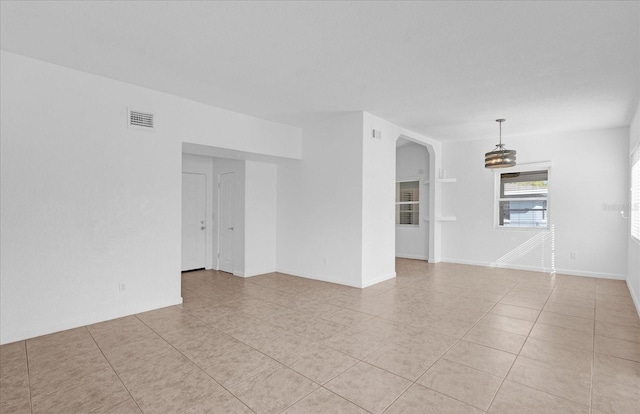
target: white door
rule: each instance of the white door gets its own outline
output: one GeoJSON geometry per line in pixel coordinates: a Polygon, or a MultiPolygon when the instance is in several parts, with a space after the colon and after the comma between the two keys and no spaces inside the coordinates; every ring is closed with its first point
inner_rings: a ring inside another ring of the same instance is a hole
{"type": "Polygon", "coordinates": [[[182,260],[181,265],[182,271],[204,268],[206,256],[206,176],[202,174],[182,173],[182,260]]]}
{"type": "Polygon", "coordinates": [[[219,250],[218,254],[219,260],[219,270],[226,272],[233,273],[233,257],[234,235],[234,205],[233,201],[234,191],[234,172],[219,174],[219,215],[219,250]]]}

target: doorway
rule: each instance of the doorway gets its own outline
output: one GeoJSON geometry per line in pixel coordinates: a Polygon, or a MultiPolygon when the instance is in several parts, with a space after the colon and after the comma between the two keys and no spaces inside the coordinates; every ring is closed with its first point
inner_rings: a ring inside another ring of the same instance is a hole
{"type": "Polygon", "coordinates": [[[182,238],[181,247],[182,251],[181,270],[185,271],[205,268],[206,260],[206,229],[207,225],[206,218],[206,175],[193,173],[182,173],[182,238]]]}
{"type": "Polygon", "coordinates": [[[396,188],[395,257],[422,260],[429,260],[430,222],[430,169],[430,159],[429,152],[426,146],[400,137],[396,143],[396,188]]]}

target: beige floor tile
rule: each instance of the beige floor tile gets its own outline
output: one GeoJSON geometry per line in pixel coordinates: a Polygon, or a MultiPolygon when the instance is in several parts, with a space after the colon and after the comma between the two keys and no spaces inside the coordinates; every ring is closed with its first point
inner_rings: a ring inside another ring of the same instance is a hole
{"type": "Polygon", "coordinates": [[[514,354],[477,344],[461,340],[454,345],[444,356],[443,358],[502,378],[506,377],[507,374],[516,357],[514,354]]]}
{"type": "Polygon", "coordinates": [[[127,360],[117,365],[113,363],[113,367],[124,384],[130,389],[147,387],[159,382],[184,377],[198,369],[189,359],[177,351],[174,350],[170,353],[143,359],[133,359],[127,360]]]}
{"type": "Polygon", "coordinates": [[[486,410],[491,402],[502,382],[502,378],[462,365],[443,359],[435,363],[417,382],[419,384],[466,403],[482,410],[486,410]]]}
{"type": "Polygon", "coordinates": [[[148,412],[255,412],[213,379],[235,390],[244,386],[255,411],[320,412],[429,412],[478,413],[482,411],[457,399],[463,398],[485,409],[489,393],[475,392],[494,384],[475,377],[505,378],[488,412],[555,413],[587,412],[591,401],[593,414],[633,412],[640,403],[640,321],[625,282],[504,269],[398,259],[396,263],[398,278],[366,289],[358,289],[276,273],[245,279],[210,270],[182,274],[183,304],[0,346],[0,412],[31,413],[32,399],[35,412],[92,412],[98,414],[120,414],[148,412]],[[291,387],[312,383],[307,395],[274,387],[280,374],[291,387]],[[455,398],[411,382],[424,375],[423,380],[455,398]]]}
{"type": "Polygon", "coordinates": [[[135,316],[126,317],[87,326],[87,328],[98,345],[104,351],[114,347],[121,346],[125,344],[143,339],[158,336],[151,329],[135,316]]]}
{"type": "Polygon", "coordinates": [[[498,392],[488,412],[491,414],[548,414],[552,413],[573,414],[589,414],[589,406],[581,405],[565,399],[506,380],[498,392]]]}
{"type": "Polygon", "coordinates": [[[322,341],[330,338],[345,330],[345,326],[331,321],[315,317],[308,317],[301,323],[291,328],[291,332],[295,334],[309,339],[315,341],[322,341]]]}
{"type": "Polygon", "coordinates": [[[87,348],[92,350],[96,347],[93,339],[85,327],[80,327],[27,340],[26,343],[30,358],[33,359],[41,355],[54,352],[57,353],[67,351],[71,351],[75,354],[87,348]]]}
{"type": "Polygon", "coordinates": [[[153,358],[160,358],[176,352],[172,346],[159,336],[152,336],[147,338],[133,342],[129,342],[118,346],[112,347],[104,351],[104,355],[116,369],[137,365],[141,365],[147,360],[153,358]]]}
{"type": "Polygon", "coordinates": [[[29,381],[26,375],[20,376],[15,376],[3,378],[0,379],[0,413],[31,413],[31,400],[29,388],[29,381]]]}
{"type": "Polygon", "coordinates": [[[522,307],[538,310],[542,310],[545,304],[547,297],[540,297],[521,295],[516,295],[510,294],[501,299],[500,303],[503,304],[522,307]]]}
{"type": "Polygon", "coordinates": [[[195,364],[201,367],[209,366],[217,361],[219,357],[226,353],[230,353],[239,346],[244,345],[239,341],[225,333],[207,334],[196,338],[192,338],[188,341],[184,341],[181,345],[176,347],[195,364]]]}
{"type": "Polygon", "coordinates": [[[283,412],[285,414],[324,414],[329,413],[352,414],[367,414],[367,411],[337,395],[323,388],[319,388],[283,412]]]}
{"type": "Polygon", "coordinates": [[[414,384],[391,405],[384,413],[387,414],[441,414],[445,413],[450,414],[481,414],[483,411],[442,394],[426,388],[418,384],[414,384]]]}
{"type": "Polygon", "coordinates": [[[129,398],[129,394],[116,375],[112,372],[108,373],[100,373],[86,380],[83,384],[73,388],[61,390],[49,395],[44,395],[40,397],[34,397],[32,402],[34,414],[41,413],[51,414],[60,413],[62,414],[88,412],[107,406],[112,406],[129,398]]]}
{"type": "Polygon", "coordinates": [[[634,342],[640,343],[640,328],[634,328],[618,324],[599,321],[595,321],[595,334],[601,336],[624,340],[634,342]]]}
{"type": "Polygon", "coordinates": [[[539,323],[556,326],[564,328],[582,331],[590,334],[594,334],[594,320],[575,317],[551,312],[543,311],[540,315],[537,321],[539,323]]]}
{"type": "Polygon", "coordinates": [[[239,383],[252,378],[267,370],[272,370],[280,366],[278,362],[267,356],[245,345],[241,345],[232,351],[215,358],[209,366],[203,367],[204,370],[227,389],[239,383]]]}
{"type": "Polygon", "coordinates": [[[599,378],[594,378],[592,397],[592,409],[606,413],[627,414],[637,414],[640,403],[640,392],[638,387],[605,381],[599,378]]]}
{"type": "Polygon", "coordinates": [[[640,362],[640,343],[605,337],[596,335],[595,340],[595,352],[601,353],[624,359],[640,362]]]}
{"type": "Polygon", "coordinates": [[[525,336],[516,334],[492,328],[476,326],[467,333],[463,338],[464,340],[515,354],[518,354],[527,337],[525,336]]]}
{"type": "Polygon", "coordinates": [[[131,398],[126,400],[118,403],[112,406],[104,406],[98,409],[91,412],[91,414],[142,414],[142,412],[139,408],[136,402],[131,398]]]}
{"type": "Polygon", "coordinates": [[[591,375],[587,373],[581,373],[558,366],[520,356],[519,356],[513,366],[507,378],[511,381],[567,399],[586,406],[590,405],[590,387],[591,375]]]}
{"type": "Polygon", "coordinates": [[[375,336],[364,332],[350,333],[352,332],[342,332],[322,342],[325,345],[359,360],[364,359],[378,350],[383,346],[382,340],[375,336]]]}
{"type": "Polygon", "coordinates": [[[231,414],[229,413],[238,414],[253,414],[255,413],[242,402],[226,390],[202,401],[181,413],[182,414],[231,414]]]}
{"type": "Polygon", "coordinates": [[[478,326],[492,328],[502,330],[508,332],[526,336],[528,335],[533,325],[533,322],[525,321],[520,319],[504,316],[492,314],[487,314],[478,324],[478,326]]]}
{"type": "Polygon", "coordinates": [[[550,312],[571,316],[578,317],[586,319],[595,319],[595,308],[591,306],[585,306],[570,304],[559,302],[554,302],[550,301],[545,305],[544,310],[550,312]]]}
{"type": "Polygon", "coordinates": [[[593,334],[555,326],[537,323],[536,323],[531,331],[530,336],[538,339],[556,343],[557,344],[574,348],[586,351],[593,351],[593,334]]]}
{"type": "Polygon", "coordinates": [[[594,379],[603,382],[609,382],[637,387],[640,391],[640,362],[622,359],[599,353],[595,353],[594,360],[594,379]]]}
{"type": "Polygon", "coordinates": [[[530,336],[521,350],[520,355],[528,358],[569,369],[585,375],[591,375],[591,370],[593,357],[593,353],[589,351],[584,351],[571,347],[560,345],[556,343],[537,339],[530,336]]]}
{"type": "Polygon", "coordinates": [[[634,308],[627,311],[620,311],[608,309],[600,308],[596,308],[595,319],[599,321],[613,323],[637,329],[640,329],[640,320],[637,313],[634,308]]]}
{"type": "Polygon", "coordinates": [[[286,367],[282,366],[274,370],[266,371],[259,375],[251,379],[230,388],[231,392],[253,410],[257,413],[279,413],[315,390],[318,386],[317,384],[286,367]]]}
{"type": "Polygon", "coordinates": [[[370,364],[405,378],[409,380],[414,381],[419,377],[434,363],[435,363],[446,350],[446,348],[436,351],[431,351],[417,346],[409,348],[403,345],[392,344],[383,347],[378,351],[366,358],[365,361],[370,364]]]}
{"type": "Polygon", "coordinates": [[[282,363],[299,373],[319,384],[323,384],[345,371],[357,363],[358,360],[326,346],[320,345],[312,345],[305,351],[297,355],[284,360],[282,363]]]}
{"type": "Polygon", "coordinates": [[[491,309],[490,313],[524,320],[531,322],[535,322],[540,312],[539,310],[509,305],[498,303],[495,307],[491,309]]]}
{"type": "Polygon", "coordinates": [[[89,378],[100,372],[110,373],[114,372],[111,367],[103,355],[98,351],[92,355],[80,355],[74,358],[66,358],[63,363],[56,360],[44,360],[41,358],[37,364],[30,364],[30,380],[31,392],[34,398],[39,396],[48,395],[58,391],[75,387],[82,384],[89,378]]]}
{"type": "Polygon", "coordinates": [[[130,392],[139,405],[143,412],[180,412],[192,406],[193,404],[211,397],[224,390],[221,386],[202,371],[198,369],[183,376],[168,376],[164,377],[159,381],[150,381],[139,387],[129,387],[130,392]]]}
{"type": "Polygon", "coordinates": [[[286,331],[284,332],[279,332],[272,341],[263,345],[256,347],[257,350],[280,362],[299,354],[308,349],[315,342],[301,336],[286,331]]]}
{"type": "Polygon", "coordinates": [[[385,409],[403,392],[411,385],[410,381],[363,362],[361,362],[356,365],[326,384],[324,387],[361,407],[373,413],[380,413],[385,409]]]}

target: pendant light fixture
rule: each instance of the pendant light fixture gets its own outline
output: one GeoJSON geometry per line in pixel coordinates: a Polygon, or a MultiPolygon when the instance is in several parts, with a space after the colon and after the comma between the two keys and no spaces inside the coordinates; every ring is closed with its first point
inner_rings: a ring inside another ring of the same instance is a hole
{"type": "Polygon", "coordinates": [[[500,126],[500,139],[499,143],[494,150],[485,154],[485,168],[502,168],[511,167],[516,165],[516,150],[509,150],[505,149],[504,145],[501,141],[501,127],[502,123],[506,121],[506,119],[497,119],[496,122],[498,122],[500,126]]]}

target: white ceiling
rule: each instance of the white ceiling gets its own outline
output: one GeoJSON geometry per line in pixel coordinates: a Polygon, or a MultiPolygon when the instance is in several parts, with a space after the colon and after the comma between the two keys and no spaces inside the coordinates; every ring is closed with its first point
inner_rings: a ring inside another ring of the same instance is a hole
{"type": "Polygon", "coordinates": [[[437,140],[497,137],[496,118],[506,117],[503,136],[628,126],[640,95],[640,9],[638,1],[590,1],[402,2],[293,2],[45,1],[1,2],[1,46],[4,50],[182,96],[205,103],[300,127],[338,112],[362,110],[437,140]]]}

